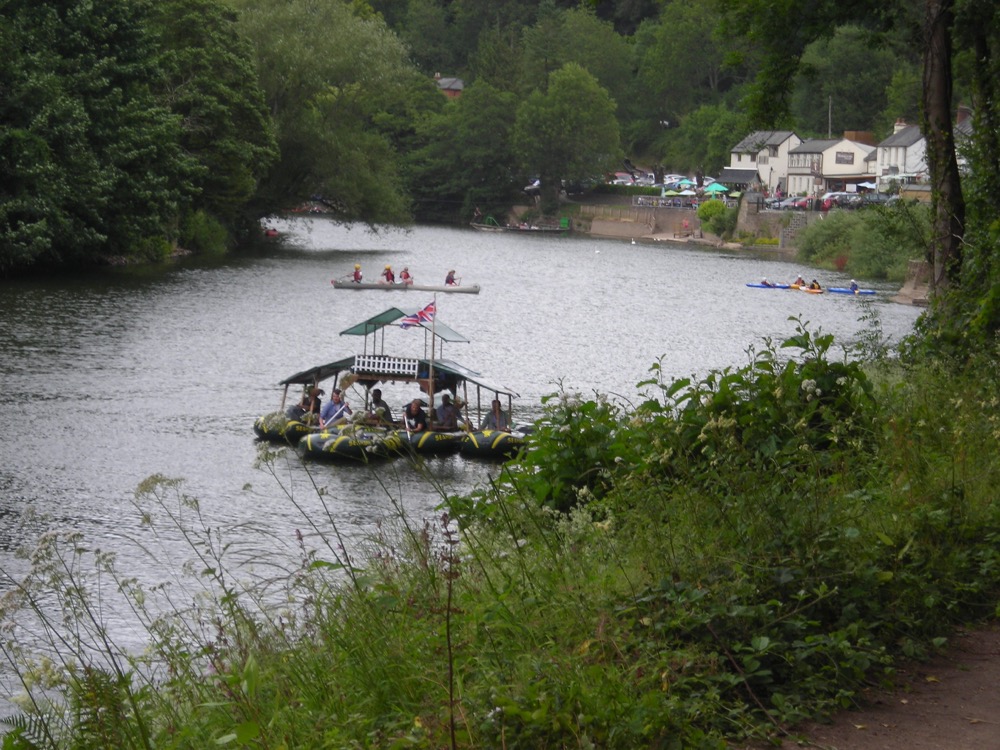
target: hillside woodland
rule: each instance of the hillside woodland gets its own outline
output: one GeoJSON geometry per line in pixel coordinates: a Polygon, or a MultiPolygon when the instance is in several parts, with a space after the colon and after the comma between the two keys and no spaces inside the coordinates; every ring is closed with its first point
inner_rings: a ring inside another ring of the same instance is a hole
{"type": "MultiPolygon", "coordinates": [[[[26,550],[28,572],[0,596],[0,645],[22,712],[5,719],[4,748],[585,748],[721,748],[758,741],[776,744],[803,723],[849,707],[896,679],[901,659],[924,659],[945,645],[957,627],[997,618],[1000,595],[1000,348],[1000,126],[1000,10],[992,0],[633,2],[213,0],[6,0],[0,7],[5,55],[0,65],[0,271],[11,274],[163,258],[178,248],[219,253],[260,231],[260,218],[313,200],[337,219],[380,225],[424,221],[467,222],[475,210],[501,212],[517,199],[529,178],[541,180],[541,209],[555,204],[561,182],[596,179],[625,161],[694,174],[721,168],[733,143],[755,128],[870,130],[884,136],[898,117],[918,119],[927,138],[932,200],[929,214],[905,230],[906,214],[887,215],[879,242],[913,231],[933,269],[931,305],[911,339],[889,348],[874,310],[860,301],[864,330],[849,351],[799,319],[785,341],[748,342],[746,365],[670,382],[652,362],[638,403],[560,392],[548,396],[527,450],[472,496],[443,496],[435,519],[386,521],[358,557],[348,554],[335,518],[303,513],[300,564],[246,581],[222,529],[210,526],[180,480],[153,475],[136,490],[135,510],[151,537],[132,541],[153,556],[158,538],[189,542],[191,563],[176,573],[186,586],[143,585],[72,530],[48,532],[26,550]],[[118,597],[148,637],[141,654],[115,644],[104,618],[106,597],[118,597]],[[974,110],[972,135],[959,159],[952,125],[959,102],[974,110]],[[461,96],[448,97],[438,85],[443,79],[462,79],[461,96]]],[[[287,453],[261,448],[260,462],[295,506],[295,493],[281,485],[287,453]]]]}

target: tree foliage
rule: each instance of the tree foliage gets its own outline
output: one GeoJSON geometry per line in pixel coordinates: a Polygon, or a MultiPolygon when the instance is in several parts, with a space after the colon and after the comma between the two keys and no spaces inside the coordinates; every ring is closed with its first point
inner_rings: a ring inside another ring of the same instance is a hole
{"type": "Polygon", "coordinates": [[[13,0],[0,6],[0,22],[6,50],[0,71],[1,90],[0,169],[0,270],[18,269],[37,263],[82,263],[157,251],[166,225],[193,193],[196,165],[178,146],[179,121],[156,101],[148,82],[156,78],[155,49],[146,26],[147,5],[137,1],[111,0],[97,4],[13,0]]]}
{"type": "Polygon", "coordinates": [[[415,72],[408,62],[404,46],[377,15],[357,15],[349,4],[340,2],[316,3],[309,0],[295,0],[278,4],[265,0],[233,0],[240,13],[240,28],[254,45],[261,84],[276,128],[281,157],[266,177],[256,199],[263,208],[292,205],[318,193],[342,219],[361,219],[375,223],[408,221],[409,202],[400,182],[398,159],[388,134],[380,129],[379,118],[388,104],[397,101],[403,89],[413,85],[415,72]]]}
{"type": "Polygon", "coordinates": [[[513,139],[516,152],[526,170],[538,175],[542,186],[543,207],[555,204],[562,180],[581,180],[602,172],[619,161],[621,155],[618,125],[615,115],[615,103],[594,77],[577,64],[569,63],[550,75],[547,90],[536,90],[518,107],[513,139]]]}
{"type": "Polygon", "coordinates": [[[271,123],[258,82],[251,48],[238,33],[234,14],[211,0],[165,0],[153,5],[150,26],[158,38],[160,71],[155,90],[159,100],[181,119],[180,144],[199,164],[195,182],[199,192],[193,204],[231,227],[238,222],[242,211],[255,195],[261,178],[278,154],[271,123]]]}

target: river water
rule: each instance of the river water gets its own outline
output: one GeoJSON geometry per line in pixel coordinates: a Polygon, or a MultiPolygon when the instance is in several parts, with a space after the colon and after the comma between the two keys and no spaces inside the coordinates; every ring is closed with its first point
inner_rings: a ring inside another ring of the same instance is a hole
{"type": "MultiPolygon", "coordinates": [[[[350,273],[356,261],[372,281],[386,264],[409,268],[418,283],[441,284],[449,268],[482,293],[437,295],[438,318],[471,340],[448,345],[444,355],[519,393],[514,415],[526,421],[540,414],[542,397],[559,388],[635,400],[639,383],[659,358],[667,376],[681,377],[747,362],[746,349],[767,337],[780,340],[793,334],[792,315],[850,342],[861,328],[859,299],[747,288],[762,277],[789,280],[801,271],[827,285],[845,286],[847,278],[775,259],[670,243],[648,244],[574,237],[535,237],[430,227],[374,234],[316,217],[273,221],[283,239],[236,257],[37,281],[0,282],[0,425],[0,590],[27,565],[13,551],[50,527],[79,529],[92,545],[117,552],[121,566],[151,580],[189,556],[178,535],[162,530],[153,562],[131,543],[149,543],[132,503],[136,486],[155,473],[184,480],[184,491],[199,499],[205,524],[226,530],[232,540],[258,554],[297,556],[296,529],[309,536],[309,522],[357,540],[401,510],[415,520],[432,514],[443,493],[463,492],[487,480],[498,467],[454,457],[431,463],[431,479],[398,459],[377,469],[302,463],[293,453],[276,463],[282,484],[256,466],[258,448],[251,429],[255,417],[279,407],[281,379],[306,368],[360,352],[361,340],[339,332],[393,305],[421,307],[435,298],[427,292],[335,291],[330,278],[350,273]]],[[[896,288],[874,286],[881,291],[873,301],[885,332],[896,340],[910,331],[919,311],[887,301],[896,288]]],[[[396,409],[417,393],[386,390],[396,409]]],[[[359,394],[348,392],[348,402],[359,405],[359,394]]]]}

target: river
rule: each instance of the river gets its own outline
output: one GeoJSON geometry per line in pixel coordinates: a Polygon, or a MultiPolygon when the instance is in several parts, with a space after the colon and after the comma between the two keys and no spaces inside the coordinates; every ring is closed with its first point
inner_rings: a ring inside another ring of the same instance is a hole
{"type": "MultiPolygon", "coordinates": [[[[357,353],[360,342],[339,332],[393,305],[421,307],[434,299],[430,293],[334,290],[329,281],[361,264],[367,279],[375,279],[385,264],[409,268],[418,283],[441,284],[449,268],[481,294],[438,294],[438,319],[471,339],[469,344],[449,344],[445,355],[518,392],[514,415],[524,421],[540,414],[542,397],[559,388],[635,401],[638,384],[658,359],[668,377],[681,377],[747,362],[746,347],[793,334],[792,315],[847,342],[862,328],[858,298],[755,289],[744,286],[763,277],[788,280],[807,268],[772,258],[671,243],[638,244],[581,237],[536,237],[431,227],[374,233],[312,217],[273,221],[283,237],[257,250],[216,260],[186,259],[158,268],[132,268],[40,281],[0,282],[0,425],[0,591],[26,568],[14,551],[51,526],[78,529],[92,545],[116,552],[121,566],[151,581],[190,556],[178,535],[162,530],[154,563],[132,544],[147,537],[132,504],[136,486],[153,473],[184,479],[184,492],[199,499],[205,525],[225,529],[237,547],[282,557],[299,555],[295,531],[335,525],[348,540],[358,540],[401,510],[415,520],[432,514],[443,493],[465,492],[487,480],[498,467],[453,456],[430,464],[433,482],[400,459],[378,468],[304,464],[293,453],[277,463],[283,487],[255,465],[258,451],[251,428],[254,418],[279,406],[281,379],[311,366],[357,353]],[[325,491],[320,499],[311,486],[312,479],[325,491]]],[[[873,303],[886,334],[897,340],[909,332],[920,310],[888,302],[895,286],[878,286],[873,303]]],[[[826,285],[847,285],[843,275],[811,271],[826,285]]],[[[389,402],[396,409],[416,393],[393,392],[389,402]]],[[[348,392],[348,402],[359,405],[359,394],[348,392]]]]}

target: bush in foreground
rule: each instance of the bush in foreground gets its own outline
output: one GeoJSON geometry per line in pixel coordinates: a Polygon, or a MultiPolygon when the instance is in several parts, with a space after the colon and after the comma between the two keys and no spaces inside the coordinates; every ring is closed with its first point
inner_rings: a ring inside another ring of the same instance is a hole
{"type": "MultiPolygon", "coordinates": [[[[16,627],[4,632],[4,652],[23,678],[25,713],[10,720],[9,747],[292,747],[721,748],[734,738],[765,737],[798,721],[849,705],[860,685],[889,678],[899,655],[919,656],[943,642],[953,624],[995,614],[1000,566],[1000,516],[992,491],[1000,471],[996,352],[957,372],[935,363],[908,369],[884,360],[876,368],[832,356],[833,340],[800,327],[786,342],[750,351],[748,365],[693,380],[647,382],[648,399],[634,408],[561,394],[551,397],[529,454],[474,497],[446,498],[439,517],[416,527],[401,522],[367,541],[361,561],[347,554],[333,519],[303,513],[313,532],[300,539],[300,566],[251,584],[236,577],[232,550],[199,520],[197,504],[173,481],[155,477],[141,488],[139,509],[154,525],[163,516],[190,538],[201,585],[189,605],[163,587],[146,588],[115,573],[113,559],[95,558],[101,576],[111,575],[150,632],[150,649],[141,655],[127,653],[108,640],[82,566],[90,556],[80,540],[47,537],[35,552],[33,573],[5,602],[4,618],[44,612],[48,592],[59,591],[70,635],[40,662],[16,627]]],[[[281,456],[265,455],[266,465],[276,469],[281,456]]]]}

